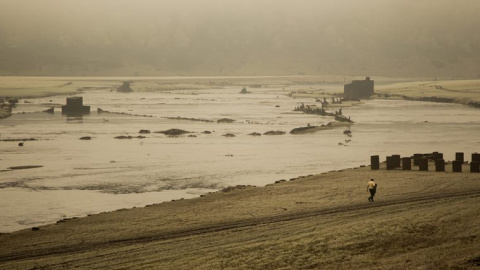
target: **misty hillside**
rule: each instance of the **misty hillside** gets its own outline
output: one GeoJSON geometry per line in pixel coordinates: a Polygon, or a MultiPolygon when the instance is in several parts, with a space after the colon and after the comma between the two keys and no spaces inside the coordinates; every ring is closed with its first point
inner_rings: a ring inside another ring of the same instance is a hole
{"type": "Polygon", "coordinates": [[[315,75],[319,74],[405,76],[480,77],[480,35],[477,28],[480,24],[480,2],[465,0],[458,1],[350,0],[337,1],[331,0],[276,1],[272,0],[176,0],[150,0],[130,1],[124,0],[72,1],[50,0],[38,1],[20,0],[14,1],[0,0],[0,75],[130,76],[175,75],[315,75]]]}

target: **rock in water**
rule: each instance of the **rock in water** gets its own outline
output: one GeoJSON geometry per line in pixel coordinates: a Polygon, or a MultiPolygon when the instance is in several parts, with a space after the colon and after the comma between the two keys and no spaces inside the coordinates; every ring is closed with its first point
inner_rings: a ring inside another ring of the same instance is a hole
{"type": "Polygon", "coordinates": [[[133,92],[133,91],[130,87],[130,82],[126,81],[127,82],[123,82],[123,85],[117,88],[117,92],[133,92]]]}

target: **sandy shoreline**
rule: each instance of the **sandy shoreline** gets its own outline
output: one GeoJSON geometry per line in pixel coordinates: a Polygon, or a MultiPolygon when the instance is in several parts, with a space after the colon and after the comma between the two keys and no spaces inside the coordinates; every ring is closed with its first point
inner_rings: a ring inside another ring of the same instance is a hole
{"type": "Polygon", "coordinates": [[[55,224],[40,227],[38,231],[26,230],[0,235],[0,268],[5,269],[25,269],[46,267],[50,269],[75,268],[141,269],[145,268],[164,269],[415,269],[472,269],[480,258],[480,233],[474,224],[480,224],[480,173],[470,173],[466,164],[463,173],[453,173],[447,164],[447,172],[391,171],[382,170],[372,171],[366,167],[302,177],[261,187],[242,187],[209,194],[196,199],[180,200],[139,208],[104,213],[87,217],[60,221],[55,224]],[[366,181],[373,176],[380,185],[375,203],[367,202],[366,181]]]}

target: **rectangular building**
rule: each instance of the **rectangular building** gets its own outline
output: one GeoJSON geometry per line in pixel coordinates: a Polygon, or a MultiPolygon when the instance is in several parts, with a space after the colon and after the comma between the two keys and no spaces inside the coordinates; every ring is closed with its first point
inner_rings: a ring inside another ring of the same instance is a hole
{"type": "Polygon", "coordinates": [[[344,85],[344,98],[347,100],[357,100],[367,98],[374,94],[374,81],[369,79],[371,78],[367,76],[365,80],[353,80],[352,83],[344,85]]]}

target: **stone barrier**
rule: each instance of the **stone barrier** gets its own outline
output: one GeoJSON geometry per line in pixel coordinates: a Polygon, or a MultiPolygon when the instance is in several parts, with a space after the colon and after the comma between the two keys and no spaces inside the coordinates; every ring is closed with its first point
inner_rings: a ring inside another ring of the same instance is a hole
{"type": "Polygon", "coordinates": [[[401,166],[401,159],[400,155],[394,154],[396,155],[392,155],[393,160],[395,168],[400,168],[401,166]]]}
{"type": "Polygon", "coordinates": [[[402,169],[405,170],[411,170],[411,158],[409,157],[404,157],[400,160],[402,160],[402,169]]]}
{"type": "Polygon", "coordinates": [[[416,153],[418,154],[414,154],[413,157],[414,163],[413,161],[414,166],[418,166],[420,165],[420,161],[423,157],[423,154],[422,154],[416,153]]]}
{"type": "Polygon", "coordinates": [[[420,171],[428,171],[428,158],[423,157],[425,158],[420,159],[419,170],[420,171]]]}
{"type": "Polygon", "coordinates": [[[443,153],[435,152],[433,152],[432,155],[432,159],[435,160],[442,160],[443,158],[443,153]]]}
{"type": "Polygon", "coordinates": [[[436,161],[435,159],[435,164],[436,172],[444,172],[445,170],[445,161],[442,159],[437,159],[436,161]]]}
{"type": "Polygon", "coordinates": [[[479,173],[480,171],[480,161],[472,161],[470,164],[470,172],[473,173],[479,173]]]}
{"type": "Polygon", "coordinates": [[[455,161],[458,161],[462,163],[464,162],[464,153],[462,152],[456,152],[455,157],[455,161]]]}
{"type": "Polygon", "coordinates": [[[462,164],[464,163],[456,160],[452,162],[452,172],[462,172],[462,164]]]}
{"type": "MultiPolygon", "coordinates": [[[[410,157],[405,157],[401,158],[401,156],[396,154],[391,156],[386,156],[386,170],[393,170],[397,168],[402,168],[402,170],[412,170],[412,158],[414,166],[419,166],[419,171],[428,171],[428,166],[429,160],[435,161],[435,171],[440,172],[445,172],[445,161],[443,157],[443,153],[437,152],[433,152],[431,153],[417,153],[410,157]]],[[[455,152],[455,159],[452,163],[452,172],[462,172],[462,166],[465,162],[463,152],[455,152]]],[[[480,172],[480,153],[472,153],[472,161],[470,164],[470,172],[480,172]]],[[[379,155],[371,155],[371,170],[380,170],[380,160],[379,155]]]]}
{"type": "Polygon", "coordinates": [[[392,170],[396,168],[396,164],[394,159],[395,158],[391,156],[387,156],[386,159],[386,169],[388,170],[392,170]]]}
{"type": "Polygon", "coordinates": [[[378,155],[375,155],[371,156],[371,170],[378,170],[380,168],[380,164],[379,157],[378,155]]]}

